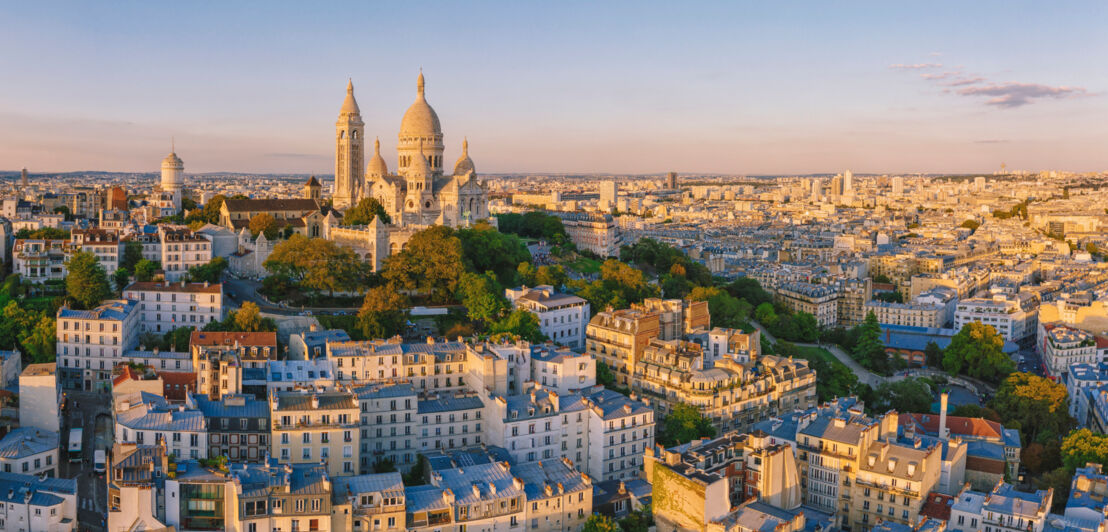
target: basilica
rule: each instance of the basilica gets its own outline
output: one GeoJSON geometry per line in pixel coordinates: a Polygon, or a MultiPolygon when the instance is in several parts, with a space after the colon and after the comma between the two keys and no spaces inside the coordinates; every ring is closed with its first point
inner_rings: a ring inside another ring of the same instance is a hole
{"type": "Polygon", "coordinates": [[[403,116],[398,137],[396,173],[392,173],[381,154],[379,141],[374,141],[372,155],[363,168],[366,139],[359,107],[354,95],[352,82],[348,83],[346,95],[336,126],[335,182],[333,196],[335,208],[341,210],[356,204],[363,198],[374,197],[385,207],[395,225],[404,226],[444,225],[456,228],[488,217],[488,200],[486,190],[477,180],[474,164],[468,153],[468,141],[463,141],[461,155],[449,175],[444,172],[444,139],[438,115],[426,100],[424,76],[421,71],[418,78],[416,99],[403,116]]]}

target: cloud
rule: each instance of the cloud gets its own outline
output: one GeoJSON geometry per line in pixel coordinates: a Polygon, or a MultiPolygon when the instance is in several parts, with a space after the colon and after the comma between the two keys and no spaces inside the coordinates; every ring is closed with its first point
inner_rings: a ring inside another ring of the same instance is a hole
{"type": "MultiPolygon", "coordinates": [[[[1007,81],[1003,82],[993,81],[981,76],[967,74],[960,65],[948,71],[920,73],[920,78],[942,85],[944,93],[970,97],[987,97],[985,104],[990,106],[1009,109],[1025,106],[1046,98],[1063,99],[1085,96],[1088,91],[1083,87],[1053,86],[1043,84],[1007,81]]],[[[907,64],[897,63],[889,66],[895,70],[929,70],[943,67],[938,63],[925,63],[907,64]]]]}
{"type": "Polygon", "coordinates": [[[1054,87],[1042,84],[1030,83],[1007,82],[984,85],[969,86],[957,91],[957,94],[965,96],[990,96],[985,104],[1005,108],[1015,108],[1033,103],[1036,99],[1049,98],[1061,99],[1084,96],[1087,92],[1084,88],[1063,86],[1054,87]]]}
{"type": "Polygon", "coordinates": [[[924,69],[941,68],[943,65],[939,63],[927,63],[905,64],[897,63],[899,64],[892,64],[889,68],[896,70],[917,70],[924,69]]]}

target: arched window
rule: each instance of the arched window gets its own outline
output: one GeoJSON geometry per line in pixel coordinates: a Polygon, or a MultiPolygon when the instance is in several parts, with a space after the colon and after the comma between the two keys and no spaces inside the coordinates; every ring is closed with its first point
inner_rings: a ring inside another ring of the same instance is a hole
{"type": "Polygon", "coordinates": [[[352,139],[356,139],[358,138],[358,134],[357,130],[353,130],[351,133],[351,137],[352,139]]]}
{"type": "Polygon", "coordinates": [[[398,248],[397,243],[393,242],[390,245],[390,255],[396,253],[398,248]]]}
{"type": "Polygon", "coordinates": [[[339,135],[340,140],[345,138],[345,130],[340,130],[339,135]]]}

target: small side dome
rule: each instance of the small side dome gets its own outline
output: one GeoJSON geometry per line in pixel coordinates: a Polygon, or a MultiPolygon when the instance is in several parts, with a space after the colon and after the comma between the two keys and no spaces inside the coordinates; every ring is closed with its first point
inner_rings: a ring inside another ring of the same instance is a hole
{"type": "Polygon", "coordinates": [[[475,175],[476,173],[474,164],[468,153],[468,139],[463,139],[463,152],[457,161],[454,168],[453,175],[458,176],[462,176],[471,174],[475,175]]]}
{"type": "Polygon", "coordinates": [[[380,144],[379,139],[375,139],[374,148],[374,154],[367,164],[366,177],[382,177],[388,175],[388,170],[387,165],[380,153],[380,144]]]}

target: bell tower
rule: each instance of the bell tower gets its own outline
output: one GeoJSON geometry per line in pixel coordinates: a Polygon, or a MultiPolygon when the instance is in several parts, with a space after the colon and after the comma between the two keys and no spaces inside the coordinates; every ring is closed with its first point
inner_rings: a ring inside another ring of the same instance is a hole
{"type": "Polygon", "coordinates": [[[362,188],[364,162],[364,125],[353,92],[352,81],[348,81],[347,92],[336,125],[335,184],[333,194],[335,208],[342,209],[351,206],[357,202],[356,192],[362,188]]]}

